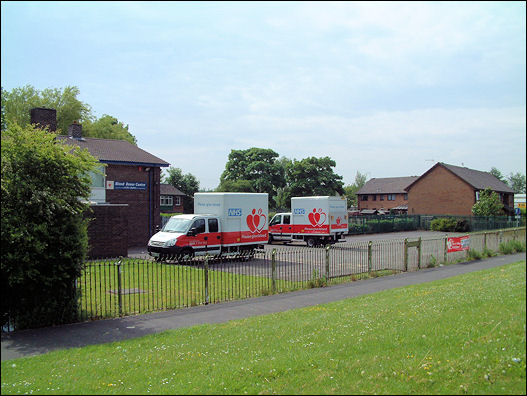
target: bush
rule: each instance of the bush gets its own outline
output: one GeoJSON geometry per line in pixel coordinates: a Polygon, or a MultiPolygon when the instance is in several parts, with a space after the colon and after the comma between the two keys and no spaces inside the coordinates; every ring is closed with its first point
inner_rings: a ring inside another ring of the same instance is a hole
{"type": "Polygon", "coordinates": [[[1,241],[2,245],[1,260],[2,294],[1,312],[3,326],[11,318],[17,329],[51,325],[70,322],[77,319],[77,300],[75,282],[79,276],[88,247],[87,220],[84,216],[90,192],[90,180],[89,171],[95,169],[96,161],[87,151],[65,145],[55,139],[55,134],[28,126],[24,128],[11,124],[2,133],[1,158],[2,162],[1,197],[1,241]]]}
{"type": "Polygon", "coordinates": [[[505,254],[512,254],[521,252],[525,252],[526,248],[526,246],[525,242],[515,241],[517,240],[510,240],[512,241],[504,242],[500,243],[499,248],[500,253],[505,254]]]}
{"type": "Polygon", "coordinates": [[[479,252],[475,250],[471,249],[469,249],[468,254],[468,259],[471,260],[479,260],[482,258],[482,254],[479,252]]]}
{"type": "Polygon", "coordinates": [[[447,218],[443,218],[435,219],[431,221],[430,226],[431,230],[435,231],[448,232],[466,232],[470,231],[470,225],[468,221],[464,219],[457,219],[451,217],[447,218]]]}

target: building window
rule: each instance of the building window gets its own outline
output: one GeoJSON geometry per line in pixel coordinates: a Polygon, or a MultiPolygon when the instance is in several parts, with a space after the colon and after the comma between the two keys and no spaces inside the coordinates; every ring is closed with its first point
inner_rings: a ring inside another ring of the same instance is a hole
{"type": "Polygon", "coordinates": [[[384,201],[384,196],[382,193],[380,196],[380,201],[384,201]]]}
{"type": "Polygon", "coordinates": [[[388,201],[395,201],[395,194],[388,194],[387,197],[388,201]]]}
{"type": "Polygon", "coordinates": [[[479,191],[476,191],[475,194],[476,202],[478,202],[480,198],[480,196],[479,191]]]}
{"type": "Polygon", "coordinates": [[[163,206],[173,206],[173,197],[168,195],[161,195],[160,198],[160,204],[163,206]]]}
{"type": "Polygon", "coordinates": [[[105,174],[104,169],[105,171],[105,165],[100,164],[102,165],[98,165],[96,172],[92,171],[88,173],[91,179],[91,184],[90,201],[101,203],[105,203],[106,199],[106,187],[105,174]]]}
{"type": "Polygon", "coordinates": [[[175,206],[181,206],[181,198],[182,197],[178,196],[173,197],[175,198],[175,206]]]}
{"type": "Polygon", "coordinates": [[[368,195],[362,195],[361,198],[362,201],[368,201],[368,195]]]}
{"type": "Polygon", "coordinates": [[[377,196],[376,195],[372,195],[372,200],[375,201],[376,201],[377,196]]]}
{"type": "Polygon", "coordinates": [[[404,194],[404,200],[408,200],[408,194],[404,194]]]}

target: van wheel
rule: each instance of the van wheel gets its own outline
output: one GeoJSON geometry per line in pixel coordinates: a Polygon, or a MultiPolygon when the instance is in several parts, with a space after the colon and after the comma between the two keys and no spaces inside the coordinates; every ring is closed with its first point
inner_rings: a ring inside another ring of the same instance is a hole
{"type": "Polygon", "coordinates": [[[308,238],[306,242],[308,247],[315,247],[317,243],[316,239],[311,237],[309,238],[308,238]]]}

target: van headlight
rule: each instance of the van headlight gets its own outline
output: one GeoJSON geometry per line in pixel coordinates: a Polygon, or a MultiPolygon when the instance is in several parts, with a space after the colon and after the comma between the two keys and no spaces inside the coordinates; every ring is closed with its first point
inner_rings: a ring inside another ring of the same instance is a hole
{"type": "Polygon", "coordinates": [[[170,240],[165,243],[165,247],[175,246],[176,242],[177,242],[177,238],[170,240]]]}

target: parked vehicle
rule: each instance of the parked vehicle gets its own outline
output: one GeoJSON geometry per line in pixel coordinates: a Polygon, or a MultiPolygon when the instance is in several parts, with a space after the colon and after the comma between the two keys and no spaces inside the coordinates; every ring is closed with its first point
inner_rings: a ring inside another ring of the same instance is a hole
{"type": "Polygon", "coordinates": [[[304,240],[310,247],[322,244],[332,244],[344,240],[343,237],[348,231],[348,224],[347,201],[346,197],[320,196],[314,196],[312,197],[295,197],[291,198],[291,212],[287,213],[277,213],[272,219],[269,224],[269,243],[276,241],[291,242],[295,240],[304,240]]]}
{"type": "Polygon", "coordinates": [[[194,198],[195,213],[173,216],[169,220],[160,231],[151,237],[148,243],[148,251],[151,256],[158,258],[189,257],[208,254],[215,255],[242,252],[252,254],[256,248],[262,248],[268,241],[268,193],[195,193],[194,198]]]}

